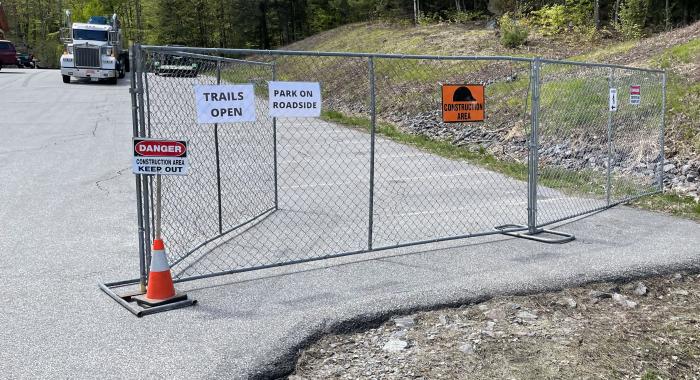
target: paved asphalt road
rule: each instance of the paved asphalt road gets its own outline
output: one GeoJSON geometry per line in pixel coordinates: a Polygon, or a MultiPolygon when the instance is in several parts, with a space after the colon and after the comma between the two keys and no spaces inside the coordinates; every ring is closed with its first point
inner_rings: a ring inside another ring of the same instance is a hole
{"type": "Polygon", "coordinates": [[[3,69],[0,73],[0,235],[0,374],[7,378],[235,378],[266,377],[287,372],[298,347],[324,331],[348,328],[419,308],[456,304],[504,293],[520,293],[557,288],[596,280],[635,276],[694,267],[699,263],[700,224],[621,207],[560,227],[577,235],[577,241],[564,245],[549,245],[502,237],[490,237],[364,255],[184,283],[178,286],[200,301],[198,306],[137,319],[100,291],[96,283],[137,277],[134,181],[129,169],[130,139],[130,107],[126,80],[117,85],[79,84],[63,85],[57,71],[3,69]]]}

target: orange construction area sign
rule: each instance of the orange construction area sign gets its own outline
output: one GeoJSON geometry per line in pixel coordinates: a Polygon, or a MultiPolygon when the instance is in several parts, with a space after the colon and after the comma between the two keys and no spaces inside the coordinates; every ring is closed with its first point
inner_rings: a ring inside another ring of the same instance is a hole
{"type": "Polygon", "coordinates": [[[442,114],[443,122],[449,123],[458,122],[467,122],[484,121],[485,109],[484,84],[442,84],[442,114]]]}

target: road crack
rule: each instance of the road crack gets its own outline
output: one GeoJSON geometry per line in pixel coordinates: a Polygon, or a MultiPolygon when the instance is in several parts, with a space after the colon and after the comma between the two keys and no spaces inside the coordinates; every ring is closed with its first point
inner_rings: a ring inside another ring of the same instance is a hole
{"type": "Polygon", "coordinates": [[[102,186],[103,183],[110,181],[119,177],[127,170],[130,168],[128,167],[127,167],[117,170],[114,175],[105,179],[96,181],[95,185],[99,190],[103,191],[108,194],[110,194],[109,190],[102,186]]]}

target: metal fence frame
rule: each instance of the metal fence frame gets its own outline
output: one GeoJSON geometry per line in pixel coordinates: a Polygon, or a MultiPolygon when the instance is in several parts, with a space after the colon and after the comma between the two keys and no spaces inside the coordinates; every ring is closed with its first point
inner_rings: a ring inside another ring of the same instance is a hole
{"type": "MultiPolygon", "coordinates": [[[[369,252],[493,234],[503,234],[547,242],[566,242],[574,239],[573,235],[545,229],[546,226],[609,208],[649,194],[661,192],[663,188],[664,122],[666,95],[666,71],[605,64],[517,57],[491,56],[449,56],[358,53],[239,49],[169,47],[165,46],[144,46],[134,45],[131,50],[132,67],[130,92],[132,104],[133,137],[143,137],[149,135],[150,125],[149,96],[144,89],[148,86],[147,77],[144,73],[144,52],[174,53],[178,55],[217,61],[217,83],[221,83],[221,62],[234,62],[271,67],[273,81],[276,77],[276,62],[261,62],[223,57],[218,55],[248,57],[283,56],[334,57],[363,58],[367,60],[367,75],[370,91],[370,119],[369,208],[366,249],[349,252],[330,252],[324,256],[290,261],[176,279],[176,283],[215,276],[369,252]],[[375,67],[375,59],[415,59],[426,60],[475,61],[504,60],[530,63],[530,78],[528,91],[531,97],[530,112],[530,132],[528,140],[527,177],[527,225],[512,224],[494,227],[493,231],[402,243],[386,246],[375,246],[373,239],[375,155],[375,137],[377,133],[375,67]],[[565,64],[574,66],[597,67],[661,74],[662,88],[661,123],[659,127],[660,167],[656,189],[650,192],[615,201],[611,200],[610,191],[611,122],[609,115],[608,128],[608,167],[605,205],[557,220],[538,223],[538,167],[540,142],[539,129],[540,94],[541,82],[540,71],[543,63],[565,64]],[[541,237],[543,232],[550,237],[541,237]]],[[[150,254],[151,225],[154,212],[153,206],[153,185],[147,175],[135,175],[137,201],[138,251],[140,274],[138,279],[101,284],[101,288],[121,304],[125,305],[124,297],[115,295],[113,288],[137,284],[143,292],[147,283],[150,254]]],[[[225,231],[221,221],[221,179],[219,166],[218,125],[214,125],[216,143],[217,181],[219,201],[219,234],[194,247],[190,253],[246,224],[278,209],[277,159],[277,120],[273,117],[274,165],[274,205],[248,221],[225,231]]],[[[171,267],[179,263],[184,257],[172,263],[171,267]]]]}

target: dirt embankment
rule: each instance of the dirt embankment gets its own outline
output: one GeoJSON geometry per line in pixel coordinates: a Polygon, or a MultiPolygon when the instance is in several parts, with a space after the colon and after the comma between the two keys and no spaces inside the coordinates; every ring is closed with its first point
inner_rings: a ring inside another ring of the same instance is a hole
{"type": "Polygon", "coordinates": [[[466,305],[459,308],[416,313],[408,316],[398,316],[376,328],[352,334],[327,336],[303,351],[291,379],[358,379],[454,378],[485,379],[505,378],[524,379],[565,378],[665,379],[700,379],[700,274],[677,274],[626,283],[604,283],[547,294],[513,297],[501,297],[476,305],[466,305]]]}

